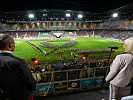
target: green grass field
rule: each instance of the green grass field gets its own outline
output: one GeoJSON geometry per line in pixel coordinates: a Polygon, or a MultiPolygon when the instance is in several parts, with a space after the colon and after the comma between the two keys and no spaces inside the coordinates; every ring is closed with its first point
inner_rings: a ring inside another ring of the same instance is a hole
{"type": "Polygon", "coordinates": [[[60,41],[62,42],[58,41],[53,41],[49,43],[60,46],[68,42],[69,41],[60,41]]]}
{"type": "MultiPolygon", "coordinates": [[[[59,55],[59,54],[52,53],[46,56],[42,55],[40,52],[30,45],[25,42],[25,40],[16,40],[15,43],[16,43],[16,47],[14,52],[13,54],[18,57],[22,58],[26,60],[27,64],[30,64],[31,60],[31,58],[36,58],[38,59],[40,64],[53,63],[59,63],[61,62],[56,60],[61,60],[64,58],[60,58],[59,55]]],[[[120,54],[124,52],[122,47],[123,45],[123,43],[119,43],[111,41],[98,38],[94,37],[83,37],[85,38],[81,37],[83,38],[77,38],[78,44],[74,46],[70,47],[60,48],[57,50],[60,51],[66,49],[74,49],[78,48],[82,50],[91,50],[104,49],[108,49],[108,47],[115,46],[119,47],[119,49],[114,52],[116,53],[113,53],[111,57],[113,58],[118,54],[120,54]]],[[[95,54],[88,54],[89,59],[99,59],[97,58],[101,59],[105,57],[107,58],[109,54],[109,53],[99,53],[95,54]]],[[[34,44],[37,46],[41,49],[47,52],[48,52],[54,48],[47,48],[39,46],[39,42],[41,42],[44,40],[35,40],[30,42],[34,44]]],[[[68,52],[63,53],[63,56],[65,56],[65,61],[68,62],[73,61],[73,56],[70,56],[70,52],[72,51],[68,51],[68,52]]],[[[58,41],[59,42],[55,41],[57,42],[49,42],[54,44],[57,45],[61,45],[69,41],[62,41],[64,42],[58,41]]],[[[81,55],[78,55],[79,59],[80,58],[84,55],[79,54],[81,55]]],[[[74,53],[77,55],[77,54],[75,51],[74,53]]]]}

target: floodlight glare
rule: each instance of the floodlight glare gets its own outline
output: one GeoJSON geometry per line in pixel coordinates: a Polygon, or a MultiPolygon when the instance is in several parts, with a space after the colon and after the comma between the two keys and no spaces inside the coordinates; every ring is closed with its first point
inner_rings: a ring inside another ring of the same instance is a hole
{"type": "Polygon", "coordinates": [[[66,13],[66,17],[70,17],[71,16],[70,13],[66,13]]]}
{"type": "Polygon", "coordinates": [[[29,14],[29,16],[28,14],[29,18],[34,18],[34,14],[29,14]]]}
{"type": "Polygon", "coordinates": [[[83,15],[82,14],[78,14],[78,18],[83,18],[83,15]]]}
{"type": "Polygon", "coordinates": [[[114,18],[118,17],[118,13],[115,13],[111,16],[114,18]]]}

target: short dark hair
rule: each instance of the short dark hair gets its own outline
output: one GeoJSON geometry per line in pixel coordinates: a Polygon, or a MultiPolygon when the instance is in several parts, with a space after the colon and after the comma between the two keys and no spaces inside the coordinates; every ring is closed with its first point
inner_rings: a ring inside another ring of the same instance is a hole
{"type": "Polygon", "coordinates": [[[10,36],[6,34],[0,34],[0,50],[1,50],[7,47],[9,42],[14,42],[14,39],[10,36]]]}

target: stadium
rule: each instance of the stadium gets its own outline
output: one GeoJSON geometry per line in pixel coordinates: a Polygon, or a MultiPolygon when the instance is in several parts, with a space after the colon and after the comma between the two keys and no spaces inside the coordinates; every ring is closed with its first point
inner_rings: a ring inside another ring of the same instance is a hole
{"type": "MultiPolygon", "coordinates": [[[[104,74],[107,68],[111,63],[116,56],[116,55],[124,53],[123,46],[124,40],[128,38],[133,36],[133,4],[131,4],[126,6],[106,12],[102,13],[92,13],[84,11],[73,10],[53,9],[30,10],[28,11],[4,12],[0,12],[0,33],[7,34],[14,38],[16,47],[13,53],[16,56],[24,59],[31,70],[33,75],[37,82],[37,91],[33,92],[34,96],[38,97],[39,96],[44,96],[57,94],[70,92],[84,90],[88,90],[97,89],[102,86],[102,83],[104,78],[104,74]]],[[[106,86],[106,83],[103,84],[106,86]]]]}
{"type": "MultiPolygon", "coordinates": [[[[73,60],[73,56],[66,56],[69,55],[73,51],[75,56],[76,54],[78,58],[82,58],[81,55],[77,55],[77,53],[76,53],[78,49],[83,50],[107,49],[111,46],[115,46],[119,45],[120,48],[121,48],[122,44],[125,39],[132,36],[132,21],[128,20],[117,20],[117,18],[112,19],[112,21],[103,21],[107,19],[98,20],[100,19],[98,19],[94,21],[87,19],[86,15],[87,16],[92,15],[86,12],[76,11],[59,10],[57,11],[53,9],[52,10],[48,10],[30,11],[29,15],[23,16],[17,16],[17,18],[9,19],[8,15],[12,16],[11,15],[12,13],[7,14],[3,15],[4,17],[2,19],[0,27],[2,33],[6,32],[4,33],[8,32],[8,34],[12,36],[16,41],[16,49],[14,53],[16,56],[21,57],[26,60],[27,63],[30,63],[31,59],[31,58],[35,58],[39,60],[40,63],[45,63],[49,61],[53,61],[53,63],[57,62],[65,58],[64,62],[69,62],[68,60],[72,61],[73,60]],[[60,54],[64,57],[59,57],[59,52],[63,52],[66,51],[67,49],[67,53],[64,53],[60,54]],[[37,16],[42,16],[37,14],[43,13],[42,14],[43,18],[37,18],[37,16]],[[33,44],[26,44],[29,43],[25,41],[29,41],[33,44]],[[35,47],[33,45],[38,46],[39,50],[35,47]],[[71,13],[73,13],[73,15],[70,19],[71,13]],[[109,42],[112,41],[111,45],[107,42],[109,42]],[[67,16],[65,18],[60,16],[65,16],[63,15],[67,16]],[[53,17],[56,12],[56,17],[53,17]],[[102,46],[104,42],[105,46],[102,46]],[[74,41],[78,42],[76,43],[76,45],[74,41]],[[127,33],[126,37],[124,34],[126,34],[127,33]],[[35,13],[36,15],[33,14],[35,13]],[[108,45],[105,44],[107,43],[108,45]],[[27,55],[22,55],[25,54],[27,55]]],[[[116,54],[124,52],[120,49],[116,52],[116,54]]],[[[22,15],[27,12],[17,12],[15,13],[20,13],[22,15]]],[[[94,59],[93,58],[90,54],[90,58],[94,59]]]]}

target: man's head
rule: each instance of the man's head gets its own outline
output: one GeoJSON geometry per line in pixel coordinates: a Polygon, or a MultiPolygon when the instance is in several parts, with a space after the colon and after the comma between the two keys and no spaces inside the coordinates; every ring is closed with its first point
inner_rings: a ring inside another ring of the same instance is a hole
{"type": "Polygon", "coordinates": [[[14,39],[8,35],[4,34],[0,34],[0,50],[4,50],[13,52],[15,48],[15,46],[14,39]]]}
{"type": "Polygon", "coordinates": [[[133,37],[126,39],[123,46],[125,52],[130,53],[128,54],[133,54],[133,37]]]}

